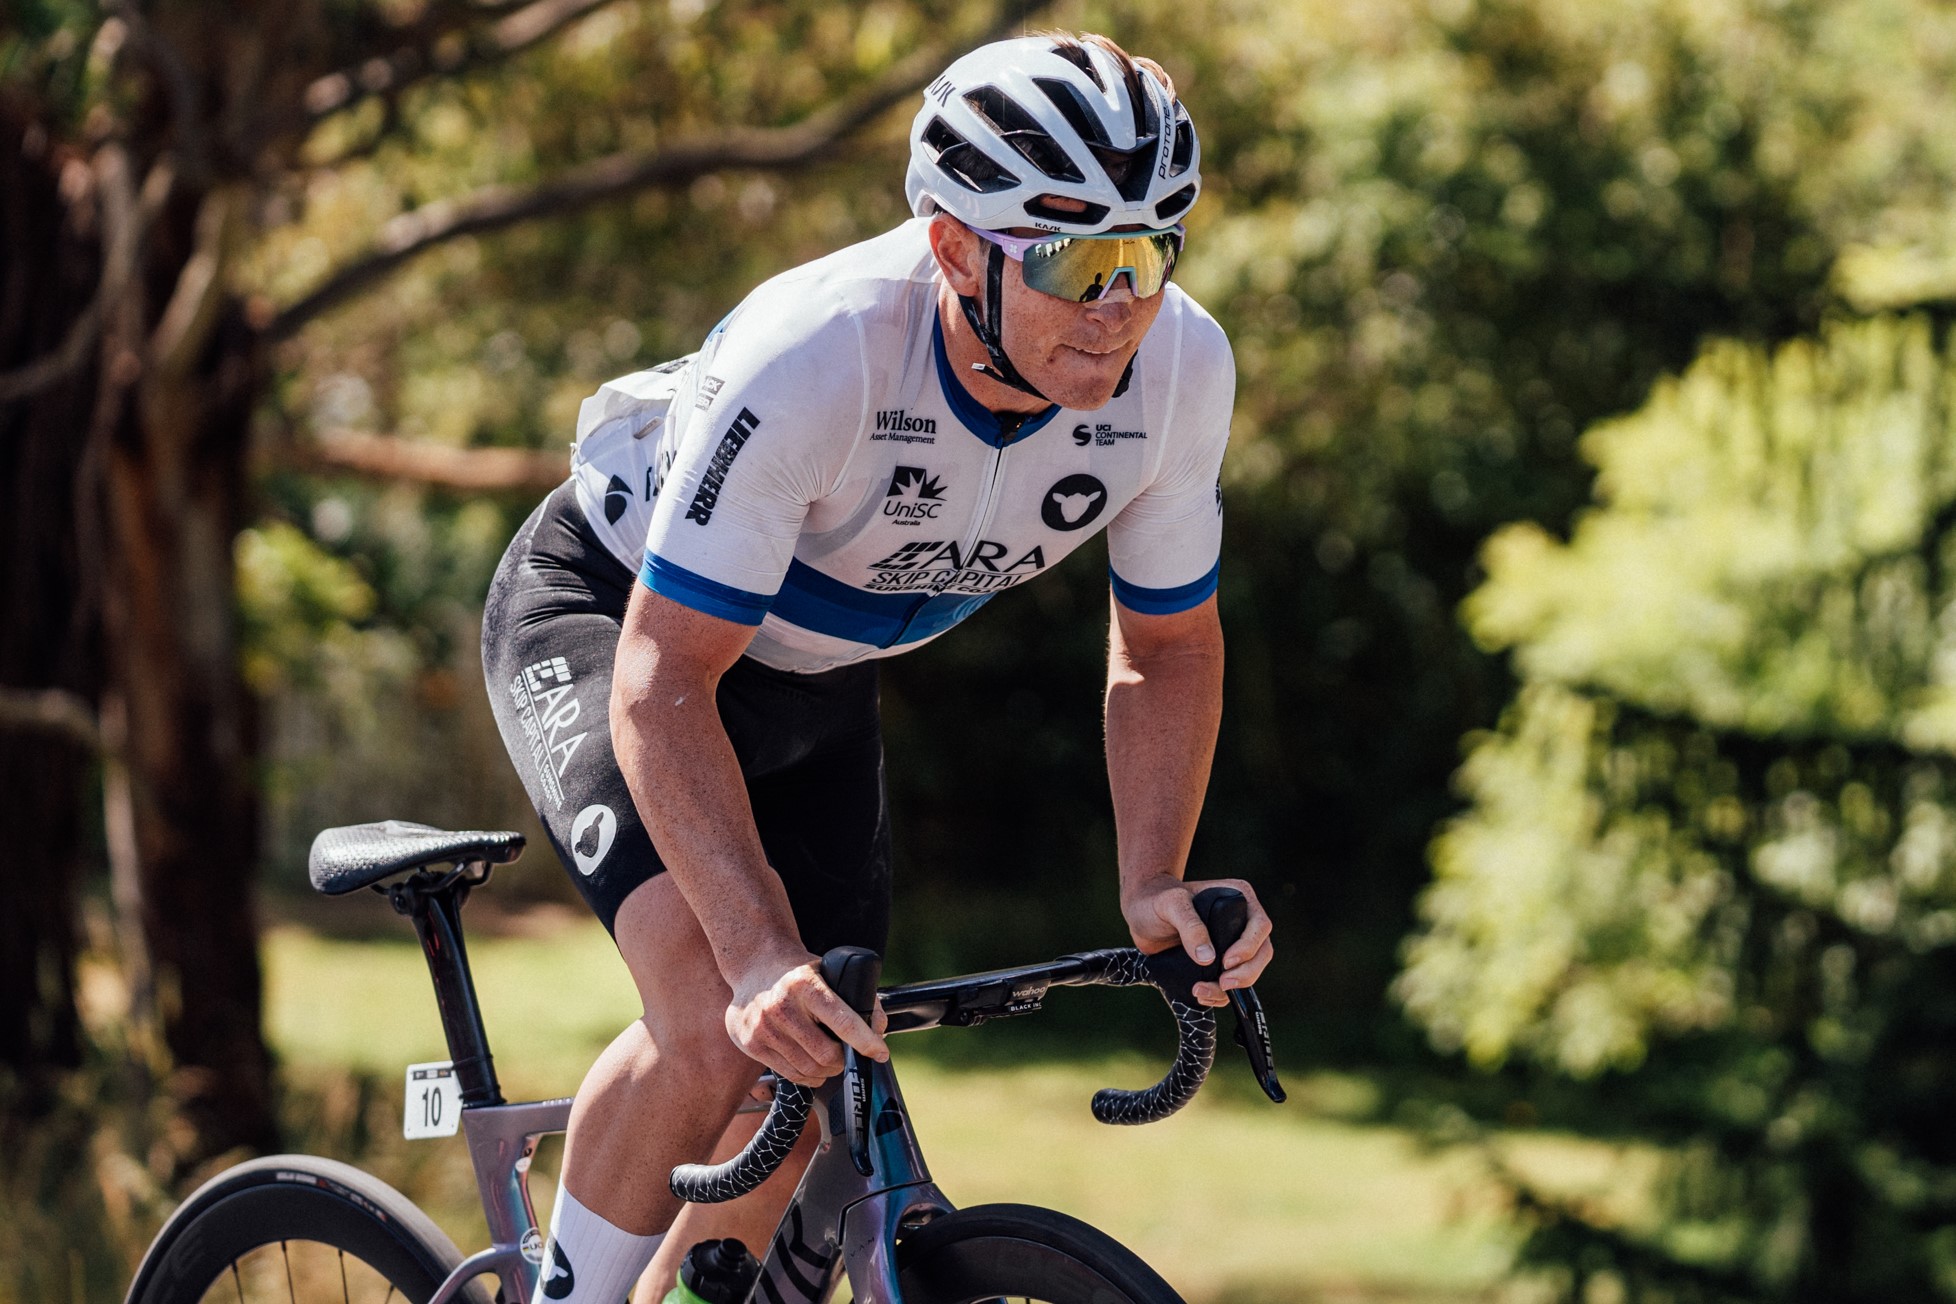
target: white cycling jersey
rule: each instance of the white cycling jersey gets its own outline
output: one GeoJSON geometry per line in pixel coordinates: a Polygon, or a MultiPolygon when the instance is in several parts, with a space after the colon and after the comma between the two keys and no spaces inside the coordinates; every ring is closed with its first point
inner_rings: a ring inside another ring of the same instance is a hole
{"type": "Polygon", "coordinates": [[[1138,353],[1129,390],[1097,411],[1052,408],[1031,418],[1001,417],[978,404],[950,371],[937,312],[939,281],[921,218],[774,278],[755,289],[693,355],[609,382],[582,405],[572,468],[579,502],[597,536],[654,591],[697,610],[759,627],[747,654],[774,668],[805,673],[914,648],[962,620],[995,595],[1045,571],[1105,527],[1114,596],[1133,611],[1170,614],[1204,602],[1216,589],[1221,525],[1220,468],[1233,404],[1234,364],[1225,335],[1212,318],[1174,284],[1138,353]]]}

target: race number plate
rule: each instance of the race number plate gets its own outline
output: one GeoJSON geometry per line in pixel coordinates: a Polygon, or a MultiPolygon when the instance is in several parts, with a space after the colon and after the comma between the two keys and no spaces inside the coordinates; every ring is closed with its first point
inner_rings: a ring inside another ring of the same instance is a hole
{"type": "Polygon", "coordinates": [[[450,1061],[409,1065],[406,1071],[406,1091],[403,1135],[408,1139],[454,1136],[459,1127],[461,1108],[460,1088],[450,1061]]]}

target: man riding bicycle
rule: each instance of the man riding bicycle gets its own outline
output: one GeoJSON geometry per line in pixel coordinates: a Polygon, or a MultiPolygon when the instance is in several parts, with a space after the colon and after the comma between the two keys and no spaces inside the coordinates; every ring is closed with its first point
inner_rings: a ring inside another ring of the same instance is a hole
{"type": "MultiPolygon", "coordinates": [[[[485,612],[484,656],[499,726],[551,840],[631,969],[646,1012],[605,1050],[577,1092],[539,1298],[614,1304],[644,1272],[656,1300],[688,1245],[711,1236],[765,1242],[792,1191],[794,1175],[726,1205],[678,1207],[665,1182],[673,1165],[734,1154],[753,1126],[733,1116],[762,1067],[811,1085],[840,1071],[842,1043],[886,1059],[884,1040],[820,981],[815,957],[838,944],[883,949],[889,914],[890,849],[874,661],[925,643],[1106,529],[1112,594],[1106,728],[1123,914],[1141,950],[1183,945],[1201,962],[1214,958],[1183,877],[1221,715],[1222,643],[1215,596],[1221,528],[1219,473],[1233,403],[1234,367],[1222,329],[1168,279],[1200,184],[1196,132],[1163,70],[1099,36],[1046,36],[998,42],[963,56],[928,88],[914,124],[906,190],[917,216],[891,232],[777,276],[753,291],[692,356],[611,382],[583,404],[571,478],[524,523],[496,575],[485,612]]],[[[1198,999],[1219,1006],[1270,962],[1269,922],[1247,883],[1218,879],[1249,895],[1252,921],[1198,999]]]]}

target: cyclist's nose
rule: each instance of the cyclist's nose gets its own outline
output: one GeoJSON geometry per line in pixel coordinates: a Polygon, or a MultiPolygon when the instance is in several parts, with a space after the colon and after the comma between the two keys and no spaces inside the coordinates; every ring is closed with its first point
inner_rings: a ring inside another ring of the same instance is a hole
{"type": "Polygon", "coordinates": [[[1137,300],[1130,272],[1122,271],[1101,295],[1086,305],[1093,315],[1119,323],[1124,321],[1133,311],[1137,300]]]}

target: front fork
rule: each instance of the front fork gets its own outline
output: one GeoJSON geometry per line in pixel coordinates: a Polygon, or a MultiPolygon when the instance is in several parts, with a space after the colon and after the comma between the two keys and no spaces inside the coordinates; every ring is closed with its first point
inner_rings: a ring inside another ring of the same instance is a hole
{"type": "Polygon", "coordinates": [[[748,1304],[822,1304],[831,1298],[845,1268],[857,1304],[901,1304],[894,1249],[900,1235],[954,1208],[933,1184],[889,1065],[863,1058],[859,1068],[868,1099],[865,1111],[870,1174],[861,1174],[849,1155],[847,1073],[816,1088],[811,1113],[823,1129],[821,1141],[799,1188],[779,1226],[748,1304]]]}

